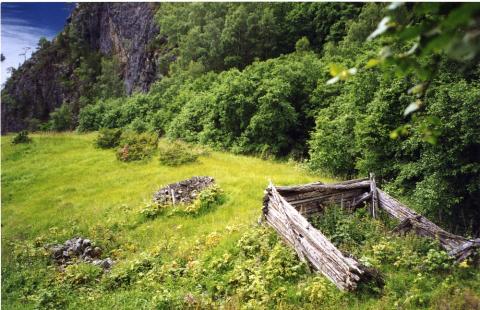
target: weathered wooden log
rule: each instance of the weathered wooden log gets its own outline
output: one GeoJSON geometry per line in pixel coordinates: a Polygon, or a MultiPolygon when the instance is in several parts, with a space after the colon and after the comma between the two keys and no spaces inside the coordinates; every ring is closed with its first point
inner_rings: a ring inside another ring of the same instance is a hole
{"type": "Polygon", "coordinates": [[[285,197],[280,193],[285,199],[288,202],[293,206],[303,215],[307,217],[318,214],[322,212],[326,206],[331,205],[341,205],[345,208],[349,209],[353,209],[359,206],[359,197],[369,193],[362,189],[354,189],[352,190],[347,190],[345,191],[339,190],[333,193],[323,194],[325,193],[319,193],[315,196],[309,198],[299,199],[298,200],[298,196],[289,196],[285,197]],[[355,202],[358,204],[354,206],[355,202]]]}
{"type": "Polygon", "coordinates": [[[304,185],[288,186],[280,186],[276,187],[277,190],[283,198],[298,210],[303,215],[307,217],[321,213],[327,205],[339,204],[346,208],[355,208],[359,206],[361,202],[358,202],[358,198],[369,191],[370,184],[368,179],[357,179],[334,184],[325,184],[318,182],[304,185]]]}
{"type": "Polygon", "coordinates": [[[286,243],[293,247],[301,260],[306,261],[316,270],[322,273],[341,289],[349,291],[354,290],[360,282],[375,280],[379,286],[382,282],[377,271],[365,267],[354,258],[341,252],[319,231],[309,224],[306,218],[323,211],[327,205],[338,204],[353,211],[365,202],[371,201],[372,217],[381,209],[401,222],[393,231],[397,233],[405,233],[413,230],[417,235],[438,240],[441,246],[458,261],[462,261],[477,251],[480,247],[480,239],[471,240],[447,232],[376,187],[374,176],[370,175],[370,179],[360,179],[347,181],[335,184],[325,184],[318,182],[304,185],[275,187],[271,183],[266,192],[263,210],[265,221],[276,230],[286,243]]]}
{"type": "Polygon", "coordinates": [[[362,203],[367,201],[372,197],[372,193],[370,192],[365,192],[359,196],[355,197],[352,202],[350,207],[352,210],[356,210],[356,208],[360,206],[362,203]]]}
{"type": "Polygon", "coordinates": [[[380,189],[377,190],[379,201],[379,207],[387,212],[391,216],[401,221],[401,223],[392,231],[398,233],[405,233],[409,231],[413,231],[420,236],[438,240],[442,248],[446,250],[451,256],[455,257],[457,261],[462,261],[475,252],[480,246],[480,239],[470,240],[464,237],[447,232],[423,216],[410,209],[380,189]]]}
{"type": "Polygon", "coordinates": [[[480,238],[478,238],[473,240],[469,240],[465,242],[461,245],[449,252],[451,256],[455,257],[458,262],[465,260],[467,258],[477,252],[477,251],[480,247],[480,238]]]}
{"type": "Polygon", "coordinates": [[[277,189],[278,191],[286,194],[290,192],[294,193],[315,192],[321,192],[329,190],[345,190],[362,188],[366,188],[366,189],[370,188],[370,181],[367,179],[359,179],[361,180],[349,181],[340,183],[332,184],[324,184],[320,182],[307,184],[303,185],[289,186],[278,186],[277,189]]]}
{"type": "Polygon", "coordinates": [[[378,279],[378,273],[372,271],[364,266],[354,258],[344,254],[335,247],[321,232],[316,229],[288,202],[280,195],[275,186],[271,184],[266,191],[264,202],[264,217],[267,223],[273,227],[282,237],[286,242],[294,248],[300,258],[307,261],[316,270],[322,273],[328,278],[338,287],[343,290],[351,291],[355,289],[360,282],[378,279]]]}
{"type": "Polygon", "coordinates": [[[370,173],[370,191],[372,200],[371,207],[371,213],[373,218],[377,217],[376,216],[376,212],[378,201],[378,197],[376,184],[375,180],[374,175],[373,173],[370,173]]]}

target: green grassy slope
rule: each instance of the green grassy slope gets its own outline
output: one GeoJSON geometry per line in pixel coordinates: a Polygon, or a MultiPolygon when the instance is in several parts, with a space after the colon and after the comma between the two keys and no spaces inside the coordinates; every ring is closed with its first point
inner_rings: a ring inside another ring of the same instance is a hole
{"type": "Polygon", "coordinates": [[[132,236],[126,236],[142,250],[151,246],[161,238],[172,234],[171,227],[180,223],[184,226],[174,233],[193,236],[223,228],[229,225],[250,223],[259,217],[264,189],[270,179],[283,184],[291,184],[314,181],[318,179],[298,171],[291,165],[274,163],[251,157],[237,156],[226,153],[212,152],[209,156],[201,157],[198,163],[175,167],[161,166],[156,158],[141,163],[124,163],[117,161],[113,151],[93,148],[93,135],[60,134],[50,135],[33,135],[33,143],[24,145],[11,145],[8,137],[2,140],[2,166],[3,238],[8,239],[29,239],[47,231],[52,227],[60,227],[69,222],[75,222],[81,232],[87,232],[90,227],[107,223],[124,220],[121,210],[135,208],[150,200],[156,189],[163,185],[198,175],[212,176],[227,193],[227,202],[215,212],[198,219],[177,219],[159,220],[149,223],[149,227],[138,227],[132,236]]]}
{"type": "MultiPolygon", "coordinates": [[[[174,239],[179,247],[178,251],[193,246],[199,237],[215,231],[224,232],[225,228],[253,224],[260,215],[263,191],[270,179],[283,184],[291,184],[309,182],[319,179],[301,172],[291,165],[270,162],[255,158],[216,152],[200,158],[198,163],[173,168],[160,165],[157,158],[138,163],[124,163],[117,161],[112,151],[96,149],[93,145],[94,134],[85,135],[69,134],[32,134],[33,143],[22,145],[11,145],[11,137],[2,138],[2,261],[5,269],[12,264],[9,245],[10,241],[20,242],[34,239],[40,236],[48,236],[53,229],[60,240],[70,238],[69,232],[94,238],[102,228],[120,227],[124,224],[133,224],[136,213],[160,186],[198,175],[212,176],[226,193],[226,202],[214,211],[197,218],[181,217],[161,218],[141,224],[133,229],[115,229],[114,234],[118,244],[131,246],[121,254],[127,259],[155,246],[167,239],[174,239]]],[[[239,232],[232,236],[233,243],[238,238],[239,232]]],[[[3,295],[4,303],[8,295],[3,295]]]]}
{"type": "Polygon", "coordinates": [[[258,228],[255,224],[260,215],[263,191],[270,179],[279,184],[296,184],[321,180],[327,182],[332,180],[309,175],[294,165],[217,152],[199,158],[199,162],[178,167],[160,166],[158,158],[136,163],[117,162],[113,150],[101,150],[93,147],[94,135],[64,134],[34,134],[32,144],[11,145],[11,136],[2,138],[2,303],[5,309],[54,308],[109,308],[150,309],[223,307],[235,309],[239,307],[262,308],[317,308],[320,304],[325,308],[406,308],[431,307],[442,303],[442,296],[450,296],[450,305],[479,304],[479,273],[469,266],[436,266],[444,263],[443,258],[428,258],[435,261],[422,268],[422,256],[411,266],[401,261],[421,253],[423,245],[415,239],[390,239],[380,221],[372,221],[372,226],[361,226],[372,235],[356,250],[354,230],[362,225],[336,223],[333,230],[343,226],[343,235],[351,233],[346,246],[359,257],[364,250],[368,259],[386,275],[385,291],[353,294],[343,294],[321,277],[309,274],[305,268],[271,231],[258,228]],[[160,216],[152,220],[143,220],[139,213],[158,187],[196,175],[213,176],[225,193],[226,202],[201,216],[160,216]],[[105,254],[117,262],[110,273],[98,278],[95,270],[86,266],[61,273],[50,262],[42,246],[47,243],[62,242],[76,235],[87,236],[105,249],[105,254]],[[421,268],[413,272],[416,263],[421,268]]]}

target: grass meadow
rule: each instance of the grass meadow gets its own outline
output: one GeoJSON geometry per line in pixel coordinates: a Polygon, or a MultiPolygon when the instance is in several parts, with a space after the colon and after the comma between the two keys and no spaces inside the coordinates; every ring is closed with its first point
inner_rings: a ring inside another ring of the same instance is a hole
{"type": "MultiPolygon", "coordinates": [[[[288,185],[318,181],[331,182],[335,180],[309,174],[295,163],[279,162],[209,150],[195,162],[175,167],[161,166],[157,154],[147,160],[126,163],[116,160],[115,150],[104,150],[93,147],[96,134],[58,133],[32,134],[32,143],[12,145],[10,136],[2,137],[2,306],[6,309],[179,309],[273,309],[480,309],[480,272],[469,262],[455,264],[434,242],[410,236],[394,236],[389,233],[390,227],[378,219],[371,219],[366,211],[357,212],[353,215],[327,212],[319,225],[323,232],[339,246],[380,271],[385,281],[383,289],[367,287],[356,293],[342,293],[322,276],[313,274],[297,258],[292,250],[285,246],[271,229],[258,227],[257,222],[261,214],[263,192],[270,180],[277,184],[288,185]],[[199,216],[176,215],[146,219],[140,215],[159,187],[197,175],[213,176],[224,193],[224,202],[199,216]],[[63,242],[75,236],[88,237],[104,250],[104,256],[112,258],[116,262],[110,271],[99,276],[100,271],[87,264],[71,265],[61,272],[52,262],[44,245],[63,242]]],[[[160,146],[171,143],[160,139],[160,146]]]]}

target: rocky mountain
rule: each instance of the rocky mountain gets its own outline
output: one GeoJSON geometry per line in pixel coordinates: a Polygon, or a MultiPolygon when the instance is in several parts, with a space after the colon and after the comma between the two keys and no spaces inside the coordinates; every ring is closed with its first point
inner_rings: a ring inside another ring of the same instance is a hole
{"type": "Polygon", "coordinates": [[[13,72],[2,91],[2,133],[28,128],[31,122],[37,123],[46,121],[52,111],[64,103],[68,105],[74,114],[91,99],[96,80],[102,70],[102,59],[114,59],[118,66],[115,72],[121,82],[125,93],[129,94],[135,91],[147,91],[150,85],[156,78],[156,69],[155,58],[158,48],[166,41],[158,38],[159,31],[153,18],[159,5],[152,3],[80,3],[67,20],[64,30],[51,41],[39,42],[39,48],[23,65],[13,72]]]}

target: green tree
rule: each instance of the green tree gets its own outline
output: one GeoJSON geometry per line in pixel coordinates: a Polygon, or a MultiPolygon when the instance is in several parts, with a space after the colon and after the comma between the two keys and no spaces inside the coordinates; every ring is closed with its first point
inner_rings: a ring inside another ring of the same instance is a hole
{"type": "Polygon", "coordinates": [[[311,48],[310,43],[307,37],[302,37],[296,42],[295,46],[295,50],[298,52],[302,52],[309,51],[311,48]]]}
{"type": "Polygon", "coordinates": [[[96,97],[103,99],[123,97],[125,94],[125,88],[122,77],[122,68],[120,62],[114,57],[110,59],[102,56],[101,63],[101,73],[97,78],[95,83],[96,91],[96,97]]]}
{"type": "Polygon", "coordinates": [[[60,107],[55,109],[54,112],[50,113],[50,121],[49,121],[51,129],[57,131],[62,131],[69,130],[73,129],[73,125],[72,112],[69,106],[70,105],[68,105],[64,103],[60,107]]]}
{"type": "Polygon", "coordinates": [[[50,42],[46,37],[41,37],[38,42],[37,44],[37,48],[38,50],[43,49],[49,48],[47,47],[50,46],[51,43],[50,42]]]}

